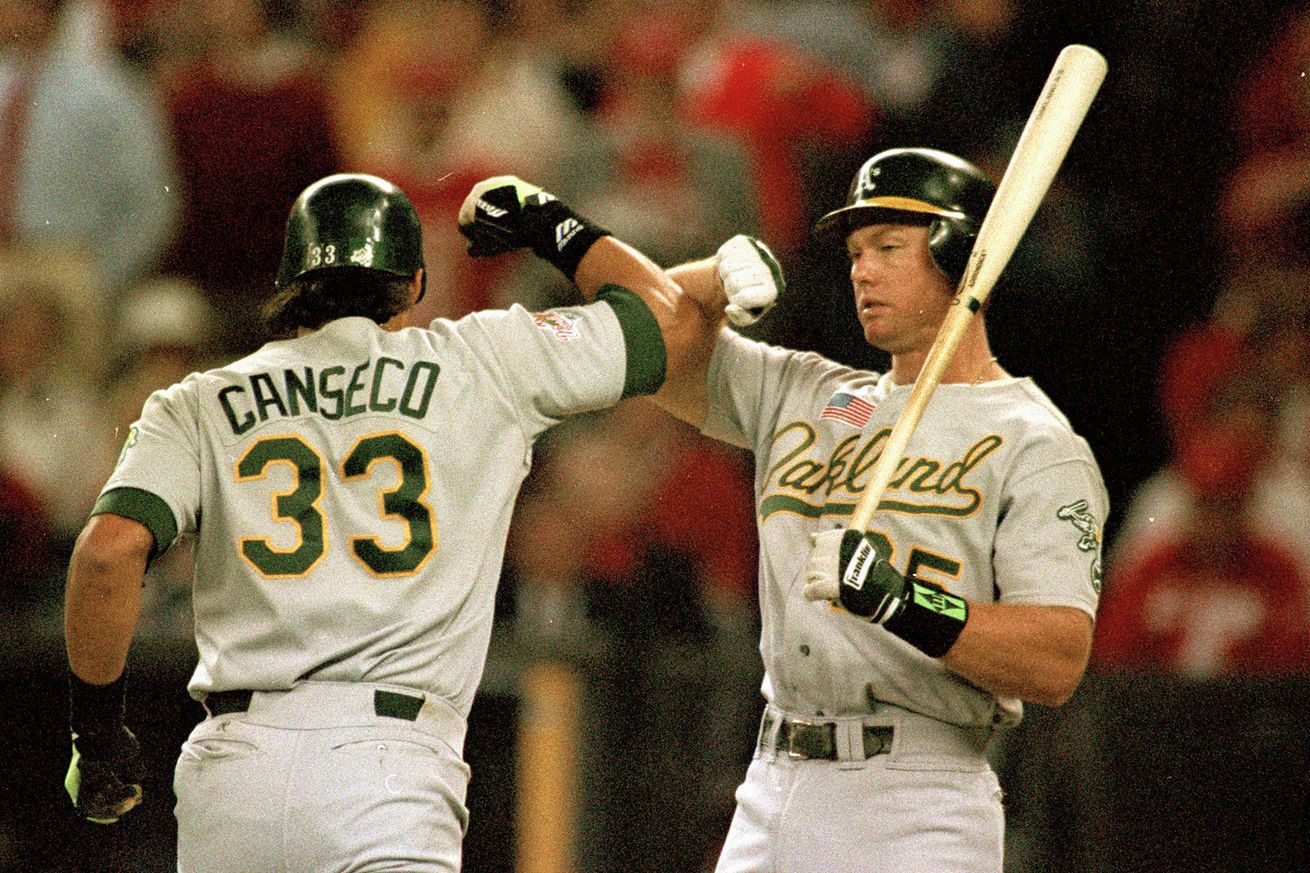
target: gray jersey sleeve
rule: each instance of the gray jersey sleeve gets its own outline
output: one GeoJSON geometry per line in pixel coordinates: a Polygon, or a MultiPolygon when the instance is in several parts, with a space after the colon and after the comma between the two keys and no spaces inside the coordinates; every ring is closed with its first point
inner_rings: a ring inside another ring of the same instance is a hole
{"type": "Polygon", "coordinates": [[[508,310],[475,313],[458,322],[460,334],[475,354],[488,363],[509,396],[510,405],[523,413],[525,431],[536,434],[572,414],[610,407],[625,397],[655,393],[663,382],[666,369],[666,354],[662,335],[652,312],[635,293],[615,285],[600,290],[596,303],[535,313],[515,304],[508,310]]]}
{"type": "Polygon", "coordinates": [[[154,392],[145,404],[140,418],[131,427],[115,469],[103,489],[91,514],[110,512],[136,520],[149,528],[155,539],[155,555],[166,550],[178,533],[195,531],[200,505],[200,444],[195,376],[167,389],[154,392]]]}
{"type": "Polygon", "coordinates": [[[856,372],[813,353],[792,351],[746,338],[727,328],[720,332],[707,370],[708,406],[703,431],[707,435],[739,447],[756,451],[758,435],[775,433],[785,406],[784,401],[794,385],[800,383],[817,385],[820,393],[826,383],[839,384],[856,372]]]}
{"type": "Polygon", "coordinates": [[[1029,472],[1006,488],[995,544],[994,562],[1000,601],[1023,604],[1070,606],[1095,616],[1100,591],[1102,570],[1102,534],[1108,512],[1108,500],[1099,472],[1090,458],[1077,458],[1062,461],[1029,472]]]}

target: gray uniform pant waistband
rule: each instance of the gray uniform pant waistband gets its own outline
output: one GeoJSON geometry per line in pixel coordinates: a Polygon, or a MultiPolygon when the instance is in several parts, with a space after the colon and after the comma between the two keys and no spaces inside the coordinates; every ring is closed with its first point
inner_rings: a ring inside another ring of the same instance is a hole
{"type": "Polygon", "coordinates": [[[461,754],[467,727],[466,719],[448,702],[432,694],[401,686],[374,683],[324,682],[303,682],[285,691],[249,691],[249,703],[244,712],[231,714],[247,722],[272,727],[303,729],[367,726],[383,723],[403,723],[418,731],[441,739],[461,754]],[[390,700],[409,701],[405,715],[399,718],[378,707],[379,691],[390,700]]]}
{"type": "Polygon", "coordinates": [[[786,757],[788,750],[777,741],[783,723],[832,724],[836,747],[836,759],[840,762],[859,762],[865,759],[865,727],[890,727],[892,732],[890,751],[886,754],[888,766],[910,769],[982,769],[986,764],[986,755],[994,730],[988,726],[965,727],[941,721],[889,704],[880,704],[876,714],[829,718],[788,712],[769,703],[762,719],[758,747],[766,754],[786,757]]]}

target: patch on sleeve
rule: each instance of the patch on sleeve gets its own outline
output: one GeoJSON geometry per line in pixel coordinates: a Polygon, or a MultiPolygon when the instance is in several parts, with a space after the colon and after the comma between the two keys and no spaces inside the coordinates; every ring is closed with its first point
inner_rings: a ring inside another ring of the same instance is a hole
{"type": "Polygon", "coordinates": [[[1101,592],[1103,574],[1101,548],[1101,533],[1090,511],[1086,500],[1080,500],[1057,509],[1057,517],[1070,522],[1080,534],[1076,547],[1081,551],[1094,553],[1090,570],[1092,586],[1097,593],[1101,592]]]}
{"type": "Polygon", "coordinates": [[[129,450],[137,445],[139,438],[139,430],[138,425],[134,424],[130,426],[129,431],[116,462],[116,466],[121,465],[129,450]]]}
{"type": "Polygon", "coordinates": [[[569,342],[580,337],[578,325],[584,316],[581,312],[574,310],[560,310],[556,309],[533,314],[533,318],[538,328],[553,334],[555,338],[561,342],[569,342]]]}

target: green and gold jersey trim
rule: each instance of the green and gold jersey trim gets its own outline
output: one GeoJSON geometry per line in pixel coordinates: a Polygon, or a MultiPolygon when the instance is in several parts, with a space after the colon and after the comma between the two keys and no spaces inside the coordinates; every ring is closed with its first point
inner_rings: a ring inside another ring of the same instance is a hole
{"type": "Polygon", "coordinates": [[[653,394],[663,385],[667,369],[667,354],[662,333],[654,315],[647,304],[634,292],[622,286],[610,284],[601,287],[595,296],[609,305],[618,319],[625,341],[627,362],[622,398],[653,394]]]}
{"type": "Polygon", "coordinates": [[[178,534],[177,525],[172,512],[163,499],[152,493],[138,488],[124,486],[112,489],[101,495],[91,511],[91,515],[110,513],[128,518],[144,525],[154,537],[154,545],[149,557],[151,561],[169,547],[178,534]]]}

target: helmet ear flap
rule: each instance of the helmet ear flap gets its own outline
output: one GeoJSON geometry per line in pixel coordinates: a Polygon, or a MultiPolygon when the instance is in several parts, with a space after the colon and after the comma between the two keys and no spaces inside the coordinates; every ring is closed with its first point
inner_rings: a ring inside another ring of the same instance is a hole
{"type": "Polygon", "coordinates": [[[964,219],[938,218],[929,225],[929,246],[932,257],[938,268],[944,273],[951,283],[953,291],[962,279],[977,233],[978,227],[974,222],[964,219]]]}

